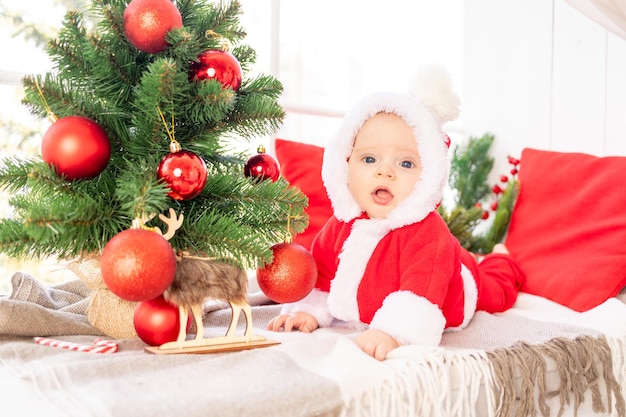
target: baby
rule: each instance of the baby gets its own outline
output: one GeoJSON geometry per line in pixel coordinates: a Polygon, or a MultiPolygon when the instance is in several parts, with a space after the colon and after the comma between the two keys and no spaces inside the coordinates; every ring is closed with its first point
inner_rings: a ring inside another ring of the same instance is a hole
{"type": "Polygon", "coordinates": [[[441,200],[449,169],[448,152],[449,140],[441,125],[458,117],[459,99],[452,90],[449,75],[439,67],[429,67],[418,73],[412,84],[412,95],[379,93],[368,96],[346,115],[336,136],[325,149],[322,171],[322,177],[335,213],[315,237],[311,249],[318,267],[318,278],[314,290],[301,301],[284,305],[280,315],[270,321],[268,329],[275,330],[311,332],[317,328],[340,325],[363,330],[354,340],[364,352],[379,360],[385,360],[387,353],[401,345],[412,344],[439,345],[444,329],[460,329],[467,325],[476,311],[499,312],[511,308],[525,276],[503,246],[499,245],[478,264],[472,254],[462,248],[436,210],[441,200]]]}

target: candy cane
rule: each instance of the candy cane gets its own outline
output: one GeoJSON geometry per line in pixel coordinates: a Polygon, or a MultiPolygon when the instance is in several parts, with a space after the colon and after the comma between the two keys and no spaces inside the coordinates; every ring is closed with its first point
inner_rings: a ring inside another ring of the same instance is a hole
{"type": "Polygon", "coordinates": [[[95,353],[115,353],[118,349],[118,344],[114,342],[95,338],[94,345],[86,345],[53,339],[38,337],[34,337],[35,342],[41,345],[55,347],[82,352],[95,353]]]}

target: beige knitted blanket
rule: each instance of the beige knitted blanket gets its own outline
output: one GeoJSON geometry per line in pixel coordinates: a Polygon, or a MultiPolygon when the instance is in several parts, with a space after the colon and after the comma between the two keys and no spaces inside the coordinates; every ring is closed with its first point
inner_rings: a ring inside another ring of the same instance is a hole
{"type": "MultiPolygon", "coordinates": [[[[89,289],[81,280],[47,288],[28,275],[16,274],[13,278],[13,294],[0,298],[0,388],[0,410],[18,410],[27,416],[38,403],[48,416],[234,416],[544,416],[571,415],[575,412],[603,412],[607,415],[626,416],[624,400],[626,381],[626,305],[616,299],[606,304],[593,320],[618,323],[605,332],[571,323],[585,322],[590,315],[549,322],[534,319],[515,309],[497,316],[479,312],[465,330],[445,333],[441,346],[437,348],[405,346],[395,350],[386,361],[379,362],[362,353],[352,341],[353,333],[346,329],[320,329],[310,334],[267,332],[266,323],[281,307],[276,305],[258,305],[253,308],[255,333],[280,341],[280,345],[235,353],[200,355],[153,355],[143,352],[144,343],[137,339],[121,339],[119,352],[109,354],[90,354],[37,345],[32,336],[48,336],[90,345],[100,332],[92,327],[86,317],[89,289]]],[[[230,319],[228,310],[217,310],[205,316],[206,334],[222,335],[230,319]]]]}

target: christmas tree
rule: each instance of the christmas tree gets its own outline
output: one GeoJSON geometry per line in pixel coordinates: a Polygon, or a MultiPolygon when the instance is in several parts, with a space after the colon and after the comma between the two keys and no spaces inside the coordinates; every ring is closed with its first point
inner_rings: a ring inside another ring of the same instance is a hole
{"type": "Polygon", "coordinates": [[[175,220],[184,219],[169,241],[174,250],[201,257],[230,257],[247,269],[272,260],[271,244],[285,240],[287,233],[298,233],[306,227],[306,196],[281,179],[245,174],[246,155],[236,151],[235,143],[274,133],[285,115],[277,100],[283,89],[279,81],[269,75],[248,76],[256,54],[244,41],[246,33],[238,21],[242,11],[238,1],[216,5],[203,0],[93,0],[89,11],[97,25],[90,29],[83,12],[68,11],[58,36],[46,46],[55,68],[49,73],[24,77],[25,103],[35,117],[54,120],[42,139],[42,157],[22,159],[7,156],[0,161],[0,187],[10,191],[14,217],[0,220],[0,251],[15,258],[37,258],[51,256],[66,259],[101,253],[106,244],[120,232],[133,227],[168,229],[162,224],[163,215],[175,220]]]}

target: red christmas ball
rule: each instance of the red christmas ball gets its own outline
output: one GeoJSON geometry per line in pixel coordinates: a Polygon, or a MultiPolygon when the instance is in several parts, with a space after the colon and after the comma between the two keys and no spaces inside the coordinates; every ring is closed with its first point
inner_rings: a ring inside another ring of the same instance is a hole
{"type": "Polygon", "coordinates": [[[145,301],[156,297],[164,292],[173,281],[176,270],[176,259],[174,251],[168,241],[159,234],[152,231],[141,229],[128,229],[117,234],[104,246],[100,262],[102,278],[109,289],[120,298],[130,301],[145,301]]]}
{"type": "Polygon", "coordinates": [[[161,52],[169,45],[165,38],[168,32],[172,29],[182,27],[182,18],[179,11],[171,0],[132,0],[127,6],[123,15],[123,26],[125,35],[130,43],[138,49],[143,52],[154,54],[161,52]]]}
{"type": "Polygon", "coordinates": [[[208,172],[206,164],[203,159],[194,153],[189,151],[181,150],[182,151],[172,152],[162,158],[157,170],[157,177],[168,185],[170,189],[169,196],[176,200],[189,200],[201,193],[206,183],[208,172]]]}
{"type": "Polygon", "coordinates": [[[190,78],[193,80],[204,80],[215,79],[219,81],[223,87],[229,87],[236,91],[239,89],[242,81],[242,69],[236,58],[229,52],[221,50],[208,50],[198,55],[198,62],[193,62],[190,66],[190,78]]]}
{"type": "Polygon", "coordinates": [[[288,303],[300,300],[310,293],[314,286],[317,279],[317,268],[315,260],[309,251],[304,247],[296,243],[280,243],[271,247],[274,257],[271,263],[257,269],[257,280],[259,287],[268,298],[278,303],[288,303]]]}
{"type": "MultiPolygon", "coordinates": [[[[158,297],[138,303],[135,309],[133,317],[133,323],[137,334],[142,341],[151,346],[159,346],[165,343],[174,341],[177,339],[180,327],[180,320],[178,307],[168,301],[161,295],[158,297]]],[[[191,320],[189,318],[186,329],[188,333],[191,326],[191,320]]]]}
{"type": "Polygon", "coordinates": [[[42,159],[54,168],[58,174],[69,180],[92,178],[100,174],[106,167],[110,158],[111,146],[106,134],[100,125],[92,120],[81,116],[69,116],[56,120],[46,132],[43,137],[41,147],[42,159]]]}
{"type": "Polygon", "coordinates": [[[263,180],[268,178],[275,181],[280,177],[280,169],[278,161],[270,155],[266,154],[263,146],[258,147],[258,154],[248,158],[244,166],[244,175],[249,178],[263,180]]]}

